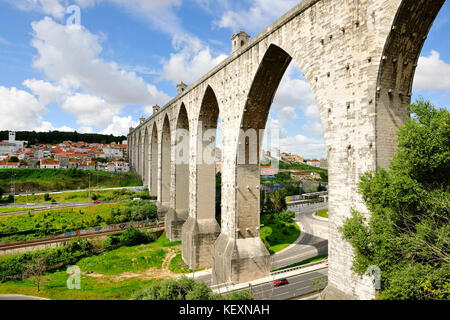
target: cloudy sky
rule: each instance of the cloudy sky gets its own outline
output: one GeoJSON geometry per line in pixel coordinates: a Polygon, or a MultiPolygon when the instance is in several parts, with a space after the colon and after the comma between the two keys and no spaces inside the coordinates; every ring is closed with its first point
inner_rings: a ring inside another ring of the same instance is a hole
{"type": "MultiPolygon", "coordinates": [[[[42,131],[55,130],[102,133],[119,135],[127,133],[130,126],[135,126],[141,116],[149,116],[153,104],[165,105],[176,93],[175,85],[181,81],[190,84],[227,57],[231,51],[231,34],[242,28],[253,37],[296,4],[298,0],[72,0],[0,0],[0,130],[31,130],[42,131]],[[81,27],[66,27],[66,20],[71,16],[65,12],[73,3],[81,8],[81,27]]],[[[283,79],[271,110],[270,124],[282,126],[281,150],[297,153],[309,158],[319,158],[325,156],[325,146],[318,111],[308,84],[296,65],[292,64],[283,79]]],[[[450,4],[446,3],[433,27],[423,50],[415,80],[413,99],[422,96],[431,100],[438,106],[450,107],[450,41],[448,36],[450,29],[450,4]]]]}

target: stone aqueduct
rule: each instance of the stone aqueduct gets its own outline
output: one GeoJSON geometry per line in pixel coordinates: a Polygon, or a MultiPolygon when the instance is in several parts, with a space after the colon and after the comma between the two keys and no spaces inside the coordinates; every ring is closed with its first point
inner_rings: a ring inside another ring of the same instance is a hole
{"type": "MultiPolygon", "coordinates": [[[[413,78],[421,50],[432,24],[445,0],[304,0],[250,41],[243,33],[235,36],[232,55],[187,89],[181,84],[177,97],[147,119],[142,119],[138,128],[131,128],[128,136],[130,161],[133,170],[139,173],[152,193],[157,195],[159,210],[166,213],[166,231],[171,239],[182,239],[183,259],[192,269],[213,266],[213,283],[243,282],[268,275],[270,268],[270,257],[259,237],[259,165],[248,163],[248,156],[243,163],[237,161],[241,129],[263,129],[276,91],[285,71],[292,60],[300,67],[311,87],[318,105],[324,130],[329,162],[330,237],[329,242],[329,287],[359,299],[373,298],[374,290],[370,278],[356,276],[351,270],[353,252],[351,246],[341,238],[338,228],[350,213],[351,208],[368,212],[356,190],[359,176],[368,171],[387,166],[395,150],[397,128],[409,115],[407,108],[410,102],[413,78]],[[215,165],[202,164],[196,159],[207,146],[198,138],[199,122],[204,129],[216,129],[219,113],[222,120],[223,151],[222,176],[222,219],[220,228],[215,218],[215,165]],[[177,127],[188,130],[189,151],[187,164],[180,164],[175,160],[181,155],[176,153],[177,127]]],[[[259,138],[255,144],[259,150],[259,138]]]]}

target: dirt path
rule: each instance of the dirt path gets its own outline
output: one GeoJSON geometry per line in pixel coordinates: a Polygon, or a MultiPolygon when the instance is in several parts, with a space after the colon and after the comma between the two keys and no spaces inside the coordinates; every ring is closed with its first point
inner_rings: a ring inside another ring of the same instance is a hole
{"type": "MultiPolygon", "coordinates": [[[[162,263],[161,269],[157,268],[151,268],[141,273],[127,272],[123,273],[119,275],[106,275],[93,273],[89,274],[84,273],[85,275],[96,278],[107,277],[115,281],[120,281],[125,280],[130,278],[134,278],[138,277],[144,280],[148,280],[156,278],[174,278],[178,276],[169,269],[171,261],[175,258],[177,254],[176,250],[169,249],[162,263]]],[[[135,258],[131,261],[134,262],[135,258]]]]}
{"type": "Polygon", "coordinates": [[[169,269],[171,261],[175,258],[177,254],[174,250],[170,249],[169,248],[169,253],[168,253],[163,261],[162,266],[162,268],[161,268],[163,272],[171,272],[169,269]]]}

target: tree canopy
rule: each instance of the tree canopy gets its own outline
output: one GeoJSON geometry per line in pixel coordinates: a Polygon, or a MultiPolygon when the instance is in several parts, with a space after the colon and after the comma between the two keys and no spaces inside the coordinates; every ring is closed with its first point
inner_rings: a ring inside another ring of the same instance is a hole
{"type": "MultiPolygon", "coordinates": [[[[112,135],[105,135],[93,133],[88,133],[82,134],[75,131],[73,132],[69,132],[51,131],[47,132],[25,131],[17,131],[16,134],[16,139],[20,141],[28,141],[30,145],[47,144],[55,144],[60,143],[66,141],[78,142],[80,141],[88,143],[98,143],[109,144],[113,142],[121,143],[128,138],[124,136],[117,137],[112,135]]],[[[0,140],[8,140],[9,135],[8,131],[0,131],[0,140]]]]}
{"type": "Polygon", "coordinates": [[[450,173],[450,112],[444,109],[438,109],[428,102],[420,100],[410,106],[412,116],[398,130],[398,149],[390,164],[389,170],[379,170],[375,173],[368,173],[361,177],[359,190],[371,214],[369,218],[361,213],[354,211],[341,228],[344,238],[352,244],[355,254],[353,265],[353,270],[362,276],[370,266],[378,266],[381,270],[381,290],[378,294],[379,299],[450,299],[450,257],[449,253],[450,231],[450,189],[449,185],[450,173]]]}

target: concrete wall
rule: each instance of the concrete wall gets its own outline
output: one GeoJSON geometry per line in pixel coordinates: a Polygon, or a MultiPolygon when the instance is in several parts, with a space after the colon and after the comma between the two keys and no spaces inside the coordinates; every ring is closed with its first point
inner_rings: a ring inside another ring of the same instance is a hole
{"type": "MultiPolygon", "coordinates": [[[[260,276],[266,272],[266,253],[256,237],[240,237],[241,225],[253,229],[260,214],[245,201],[256,204],[256,198],[240,187],[250,184],[250,189],[256,196],[256,177],[253,184],[253,170],[237,165],[240,129],[264,127],[273,97],[286,68],[292,60],[300,67],[312,89],[320,112],[327,148],[329,163],[330,226],[329,255],[329,285],[357,298],[366,299],[373,297],[374,291],[369,278],[356,276],[351,270],[353,255],[352,247],[342,239],[338,229],[353,208],[367,214],[367,210],[357,190],[358,179],[363,173],[387,166],[396,148],[395,133],[397,128],[408,116],[407,107],[410,101],[412,82],[418,57],[430,27],[445,0],[428,1],[424,0],[304,0],[199,80],[138,127],[130,132],[130,137],[138,137],[156,122],[161,129],[162,123],[168,115],[171,128],[175,128],[180,107],[183,103],[187,110],[190,131],[189,170],[189,217],[183,229],[192,233],[182,240],[191,244],[182,250],[186,260],[207,262],[207,249],[203,249],[196,255],[191,254],[203,241],[192,236],[201,230],[211,232],[210,242],[216,228],[211,220],[199,224],[199,217],[209,217],[208,208],[213,195],[199,202],[209,183],[205,182],[203,170],[198,168],[199,146],[197,129],[199,122],[215,116],[214,108],[206,112],[204,106],[214,106],[213,95],[222,119],[223,152],[222,175],[222,220],[221,233],[214,246],[212,259],[214,282],[241,281],[260,276]]],[[[176,182],[171,180],[171,207],[175,206],[176,182]]],[[[134,150],[131,154],[133,163],[140,154],[134,150]]],[[[175,170],[172,164],[171,175],[175,177],[175,170]]],[[[160,156],[158,168],[162,165],[160,156]]]]}

